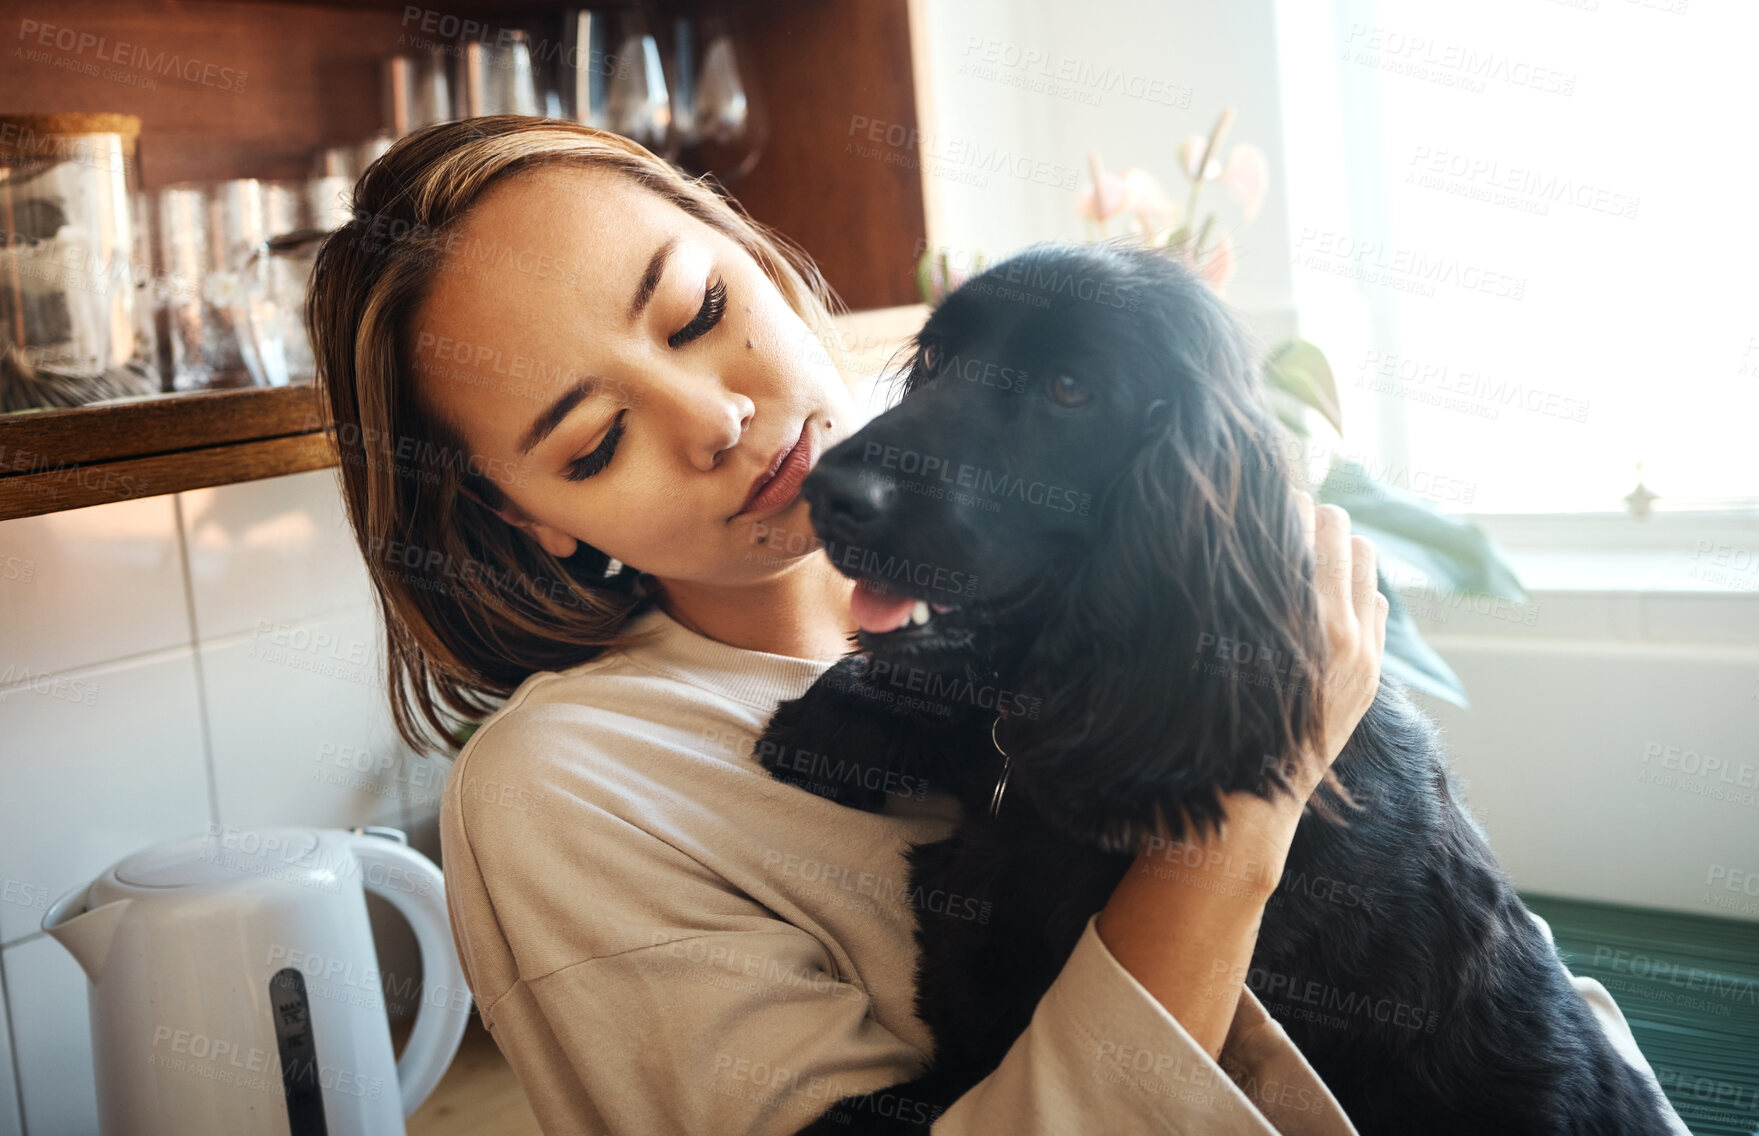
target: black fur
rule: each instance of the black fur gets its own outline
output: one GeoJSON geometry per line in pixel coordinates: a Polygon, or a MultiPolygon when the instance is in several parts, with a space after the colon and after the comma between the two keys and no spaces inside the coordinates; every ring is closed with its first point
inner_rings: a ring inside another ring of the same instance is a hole
{"type": "MultiPolygon", "coordinates": [[[[1282,793],[1291,755],[1320,738],[1324,640],[1288,472],[1241,325],[1193,275],[1159,253],[1110,247],[1040,245],[976,277],[943,302],[922,330],[901,403],[825,454],[803,488],[825,550],[845,573],[936,604],[956,605],[923,627],[869,635],[801,698],[780,705],[756,753],[775,776],[860,809],[884,807],[886,778],[924,778],[958,795],[966,818],[949,839],[911,849],[909,891],[918,904],[918,1011],[936,1039],[932,1066],[912,1082],[840,1102],[805,1132],[915,1132],[999,1063],[1160,817],[1177,836],[1221,821],[1221,792],[1282,793]],[[987,815],[1002,761],[991,728],[1013,760],[998,819],[987,815]]],[[[1386,680],[1334,769],[1350,801],[1325,788],[1303,819],[1263,922],[1247,984],[1282,1024],[1364,1133],[1635,1135],[1670,1131],[1653,1091],[1613,1050],[1455,796],[1434,727],[1386,680]]],[[[1184,844],[1164,848],[1168,870],[1178,871],[1184,844]]]]}

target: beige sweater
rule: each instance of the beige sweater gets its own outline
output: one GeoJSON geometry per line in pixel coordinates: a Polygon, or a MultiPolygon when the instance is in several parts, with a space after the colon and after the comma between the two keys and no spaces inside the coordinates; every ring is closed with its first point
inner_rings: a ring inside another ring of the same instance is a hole
{"type": "MultiPolygon", "coordinates": [[[[959,803],[937,790],[899,785],[882,814],[852,810],[775,781],[747,754],[778,702],[802,694],[830,663],[741,649],[702,637],[653,608],[631,626],[658,629],[658,640],[568,670],[531,676],[473,736],[449,773],[441,809],[443,864],[453,934],[477,1008],[521,1082],[545,1134],[608,1133],[648,1136],[794,1133],[840,1098],[906,1082],[923,1068],[932,1040],[914,1011],[913,905],[983,914],[968,897],[908,894],[903,856],[909,843],[939,839],[958,821],[959,803]]],[[[1355,1131],[1303,1058],[1250,992],[1244,990],[1219,1067],[1110,953],[1089,922],[1071,957],[1000,1066],[938,1117],[936,1134],[1042,1133],[1345,1134],[1355,1131]]],[[[1598,982],[1576,980],[1613,1039],[1645,1070],[1620,1011],[1598,982]]],[[[928,1106],[888,1095],[878,1107],[917,1116],[928,1106]]]]}

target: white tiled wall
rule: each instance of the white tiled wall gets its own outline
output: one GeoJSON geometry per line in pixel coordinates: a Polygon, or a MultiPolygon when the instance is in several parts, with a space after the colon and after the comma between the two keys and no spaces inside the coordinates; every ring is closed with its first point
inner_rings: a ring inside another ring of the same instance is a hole
{"type": "Polygon", "coordinates": [[[87,978],[72,956],[46,935],[38,935],[6,948],[7,995],[16,1042],[15,1051],[25,1132],[31,1134],[96,1134],[98,1129],[92,1050],[86,1011],[87,978]]]}
{"type": "MultiPolygon", "coordinates": [[[[96,1121],[84,974],[39,925],[48,904],[137,848],[218,825],[239,826],[394,824],[437,863],[437,783],[406,775],[411,756],[393,734],[380,673],[381,635],[364,568],[343,514],[333,471],[322,471],[0,523],[0,975],[0,1136],[94,1132],[96,1121]]],[[[383,968],[417,974],[412,936],[373,898],[383,968]]]]}
{"type": "Polygon", "coordinates": [[[211,816],[193,652],[186,646],[102,664],[68,674],[68,689],[83,692],[78,701],[22,686],[0,696],[0,731],[4,731],[7,824],[0,826],[0,867],[14,886],[14,901],[0,905],[0,943],[10,944],[38,931],[45,908],[58,896],[139,847],[204,828],[211,816]]]}

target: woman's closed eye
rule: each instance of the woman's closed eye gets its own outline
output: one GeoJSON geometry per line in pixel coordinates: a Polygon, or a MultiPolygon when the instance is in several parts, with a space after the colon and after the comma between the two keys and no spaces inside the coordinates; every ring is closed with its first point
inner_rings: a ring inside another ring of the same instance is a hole
{"type": "Polygon", "coordinates": [[[624,417],[629,409],[625,407],[617,413],[610,428],[602,442],[590,453],[571,462],[564,475],[565,479],[572,481],[582,481],[600,472],[608,465],[624,429],[624,417]]]}
{"type": "Polygon", "coordinates": [[[668,338],[669,347],[678,348],[704,335],[719,323],[724,313],[726,304],[726,289],[724,283],[718,280],[706,290],[703,304],[693,319],[684,327],[668,338]]]}

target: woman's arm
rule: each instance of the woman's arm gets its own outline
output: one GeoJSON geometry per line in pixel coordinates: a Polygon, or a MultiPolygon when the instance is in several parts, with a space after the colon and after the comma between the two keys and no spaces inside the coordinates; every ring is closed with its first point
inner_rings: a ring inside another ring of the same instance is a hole
{"type": "Polygon", "coordinates": [[[1388,604],[1377,590],[1376,555],[1370,542],[1350,535],[1348,513],[1335,506],[1316,507],[1310,495],[1298,494],[1305,527],[1316,554],[1316,585],[1329,648],[1325,688],[1326,753],[1312,755],[1299,771],[1295,794],[1269,801],[1243,792],[1223,797],[1228,822],[1219,833],[1177,844],[1160,837],[1148,842],[1097,918],[1096,931],[1116,959],[1214,1058],[1220,1054],[1235,1013],[1265,907],[1278,882],[1307,797],[1317,787],[1373,700],[1384,646],[1388,604]]]}
{"type": "Polygon", "coordinates": [[[1098,917],[1096,930],[1117,961],[1167,1009],[1213,1059],[1218,1057],[1231,1025],[1265,907],[1281,873],[1281,864],[1300,816],[1299,810],[1244,794],[1227,797],[1228,827],[1212,839],[1179,843],[1162,841],[1142,851],[1098,917]]]}

